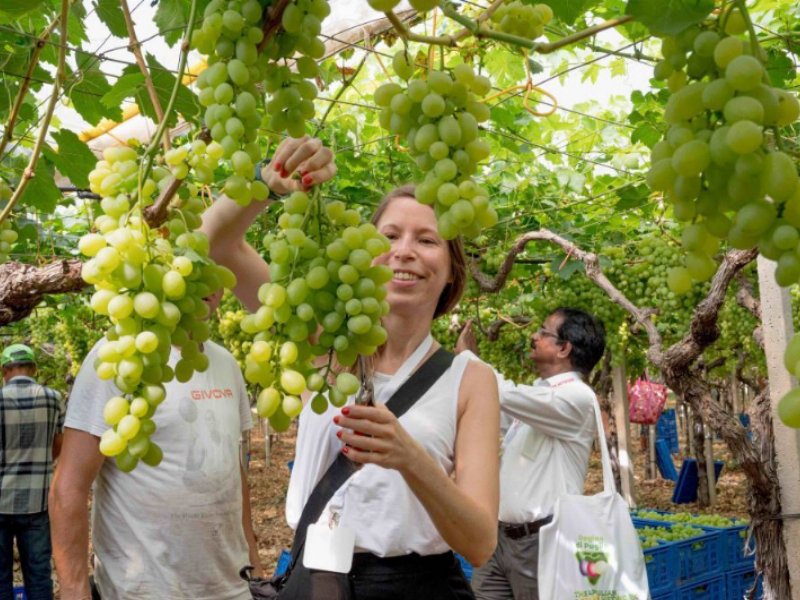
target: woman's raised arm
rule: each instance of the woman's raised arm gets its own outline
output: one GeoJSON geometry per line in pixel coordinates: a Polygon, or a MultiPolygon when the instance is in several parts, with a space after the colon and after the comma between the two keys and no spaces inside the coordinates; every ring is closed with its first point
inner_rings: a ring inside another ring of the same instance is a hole
{"type": "MultiPolygon", "coordinates": [[[[209,236],[211,258],[232,270],[237,278],[237,286],[233,291],[248,310],[255,311],[260,305],[257,295],[259,287],[270,279],[267,263],[245,240],[246,232],[259,213],[269,205],[269,200],[260,202],[254,201],[245,207],[224,196],[220,196],[203,214],[202,230],[209,236]]],[[[285,138],[278,147],[270,162],[261,167],[261,176],[272,192],[282,196],[329,180],[337,173],[333,154],[318,138],[285,138]]]]}

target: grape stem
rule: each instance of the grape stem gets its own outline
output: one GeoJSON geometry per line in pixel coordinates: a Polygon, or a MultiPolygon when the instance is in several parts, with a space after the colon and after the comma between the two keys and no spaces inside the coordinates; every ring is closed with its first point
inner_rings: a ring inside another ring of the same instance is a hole
{"type": "MultiPolygon", "coordinates": [[[[197,6],[197,0],[191,0],[190,12],[185,35],[182,43],[178,69],[174,85],[166,108],[164,112],[164,117],[158,125],[156,132],[145,153],[144,160],[139,172],[139,191],[150,173],[156,152],[166,131],[169,117],[173,111],[178,92],[183,83],[183,77],[190,48],[190,42],[195,23],[195,18],[197,6]]],[[[139,203],[143,200],[140,192],[139,203]]]]}
{"type": "Polygon", "coordinates": [[[66,78],[65,65],[65,59],[67,44],[67,32],[68,12],[73,0],[62,0],[59,20],[60,26],[60,34],[58,60],[56,75],[48,104],[37,139],[31,153],[28,163],[12,196],[0,214],[0,225],[4,222],[20,199],[30,181],[35,175],[37,165],[45,144],[45,140],[63,84],[66,78]]]}
{"type": "Polygon", "coordinates": [[[267,8],[268,18],[263,21],[262,29],[264,36],[257,49],[259,53],[264,49],[269,40],[275,33],[281,25],[282,17],[283,13],[292,0],[279,0],[272,6],[267,8]]]}
{"type": "Polygon", "coordinates": [[[362,69],[370,53],[365,53],[364,56],[354,71],[348,78],[343,75],[342,84],[339,90],[338,90],[319,121],[311,137],[317,137],[319,133],[323,128],[326,121],[334,106],[345,92],[352,84],[362,69]]]}
{"type": "MultiPolygon", "coordinates": [[[[130,42],[128,48],[133,54],[137,64],[145,79],[145,85],[159,123],[164,122],[164,111],[157,94],[148,68],[141,51],[141,45],[137,38],[134,25],[128,5],[127,0],[120,0],[120,4],[122,9],[130,42]]],[[[169,136],[164,136],[163,141],[164,151],[169,150],[171,146],[169,136]]]]}
{"type": "MultiPolygon", "coordinates": [[[[744,0],[735,0],[735,7],[737,7],[742,15],[747,27],[750,40],[751,48],[754,57],[758,59],[759,57],[759,45],[756,32],[744,0]]],[[[730,14],[730,9],[727,13],[730,14]]]]}
{"type": "Polygon", "coordinates": [[[21,83],[3,133],[2,139],[0,139],[0,157],[2,157],[7,144],[11,141],[13,132],[18,115],[30,85],[32,73],[38,64],[41,53],[46,44],[47,40],[60,21],[57,17],[48,26],[36,40],[35,46],[28,63],[28,67],[21,83]]]}

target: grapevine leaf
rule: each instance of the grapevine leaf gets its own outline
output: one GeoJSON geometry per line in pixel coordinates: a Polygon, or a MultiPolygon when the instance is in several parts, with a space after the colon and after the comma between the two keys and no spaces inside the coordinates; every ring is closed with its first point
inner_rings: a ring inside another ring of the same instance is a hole
{"type": "MultiPolygon", "coordinates": [[[[38,9],[45,3],[45,0],[4,0],[0,6],[0,23],[8,23],[24,16],[25,14],[38,9]]],[[[51,2],[47,2],[49,5],[51,2]]]]}
{"type": "Polygon", "coordinates": [[[485,53],[484,64],[488,72],[492,73],[493,78],[498,85],[503,87],[516,84],[525,77],[524,67],[522,63],[517,59],[515,55],[504,48],[497,47],[485,53]]]}
{"type": "Polygon", "coordinates": [[[166,42],[171,46],[180,40],[186,23],[186,16],[183,10],[184,0],[160,0],[158,4],[158,8],[155,15],[154,20],[166,42]]]}
{"type": "Polygon", "coordinates": [[[87,121],[92,124],[97,124],[103,117],[118,121],[122,119],[122,112],[119,106],[108,107],[98,101],[112,88],[99,68],[97,60],[93,56],[78,51],[76,59],[79,68],[69,79],[76,82],[67,88],[67,93],[71,99],[76,111],[87,121]]]}
{"type": "Polygon", "coordinates": [[[796,72],[796,68],[792,60],[783,51],[770,48],[766,67],[772,86],[780,88],[785,88],[788,82],[790,82],[794,79],[796,72]]]}
{"type": "Polygon", "coordinates": [[[20,200],[21,204],[32,207],[44,212],[53,212],[62,195],[54,180],[54,168],[51,162],[44,156],[38,163],[35,175],[30,181],[25,189],[20,200]]]}
{"type": "Polygon", "coordinates": [[[97,14],[101,21],[108,27],[110,32],[115,36],[124,38],[127,37],[127,29],[123,13],[117,0],[95,0],[94,5],[97,14]]]}
{"type": "MultiPolygon", "coordinates": [[[[184,0],[159,0],[157,9],[154,20],[162,36],[171,47],[181,39],[189,17],[189,3],[184,0]]],[[[197,7],[200,15],[202,12],[210,0],[199,0],[197,7]]]]}
{"type": "Polygon", "coordinates": [[[585,271],[585,266],[583,262],[570,260],[561,266],[564,261],[563,257],[556,257],[551,263],[551,268],[561,279],[566,280],[576,273],[581,273],[585,271]]]}
{"type": "MultiPolygon", "coordinates": [[[[146,59],[155,90],[162,108],[166,109],[176,80],[173,73],[160,64],[153,55],[147,54],[146,59]]],[[[175,110],[173,114],[168,116],[168,124],[172,127],[177,121],[175,112],[183,115],[189,119],[199,114],[199,106],[195,94],[182,84],[179,88],[175,104],[175,110]]],[[[145,87],[141,84],[136,91],[135,98],[142,114],[157,122],[158,120],[155,110],[145,87]]],[[[139,72],[134,64],[122,70],[124,75],[139,72]]]]}
{"type": "Polygon", "coordinates": [[[581,15],[600,4],[597,0],[541,0],[541,2],[551,7],[555,16],[565,23],[570,24],[574,23],[581,15]]]}
{"type": "Polygon", "coordinates": [[[125,99],[135,97],[144,83],[145,79],[143,74],[138,70],[124,74],[118,78],[111,88],[100,100],[105,106],[110,107],[120,106],[125,99]]]}
{"type": "MultiPolygon", "coordinates": [[[[90,41],[85,31],[86,13],[85,8],[81,2],[74,2],[70,8],[68,20],[68,33],[67,37],[71,46],[79,46],[84,42],[90,41]]],[[[52,60],[53,64],[55,64],[55,60],[52,60]]],[[[53,50],[57,49],[53,46],[53,50]]]]}
{"type": "Polygon", "coordinates": [[[615,210],[626,210],[642,206],[647,203],[649,196],[649,188],[645,185],[638,185],[636,186],[628,186],[622,189],[618,193],[619,199],[615,205],[615,210]]]}
{"type": "Polygon", "coordinates": [[[94,167],[97,159],[85,143],[80,140],[76,134],[63,128],[52,136],[58,147],[57,153],[50,148],[45,148],[45,155],[53,163],[60,173],[68,178],[77,188],[89,188],[88,174],[94,167]]]}
{"type": "Polygon", "coordinates": [[[652,125],[645,122],[638,126],[631,135],[631,141],[635,143],[640,142],[651,148],[661,139],[662,133],[652,125]]]}
{"type": "Polygon", "coordinates": [[[647,26],[654,35],[676,35],[691,26],[704,20],[714,8],[714,0],[666,0],[662,2],[654,2],[650,0],[629,0],[626,13],[647,26]]]}

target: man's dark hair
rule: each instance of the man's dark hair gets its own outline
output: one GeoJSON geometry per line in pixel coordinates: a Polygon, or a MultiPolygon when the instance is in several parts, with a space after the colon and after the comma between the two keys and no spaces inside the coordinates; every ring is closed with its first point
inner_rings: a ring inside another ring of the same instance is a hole
{"type": "Polygon", "coordinates": [[[573,367],[585,376],[589,374],[602,357],[605,350],[605,329],[601,320],[582,310],[568,307],[559,307],[552,312],[562,317],[562,322],[557,332],[561,340],[570,342],[572,346],[570,354],[570,359],[573,367]]]}

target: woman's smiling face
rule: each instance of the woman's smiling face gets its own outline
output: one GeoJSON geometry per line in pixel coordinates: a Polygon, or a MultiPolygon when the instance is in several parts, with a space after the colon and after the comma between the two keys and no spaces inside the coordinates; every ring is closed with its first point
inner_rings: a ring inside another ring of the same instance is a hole
{"type": "Polygon", "coordinates": [[[450,256],[447,244],[438,233],[436,217],[432,208],[410,197],[399,197],[392,200],[386,207],[376,224],[379,231],[389,239],[392,247],[388,252],[376,258],[374,264],[384,264],[393,269],[394,275],[387,287],[387,299],[393,313],[403,314],[411,311],[417,314],[433,314],[446,284],[452,281],[450,256]]]}

